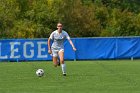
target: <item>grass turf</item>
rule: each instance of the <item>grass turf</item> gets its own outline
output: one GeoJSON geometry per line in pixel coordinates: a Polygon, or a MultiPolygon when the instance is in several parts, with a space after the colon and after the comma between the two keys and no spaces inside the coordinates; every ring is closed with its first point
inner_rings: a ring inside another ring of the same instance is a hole
{"type": "Polygon", "coordinates": [[[58,68],[53,67],[52,63],[50,62],[1,62],[0,65],[0,93],[139,93],[140,91],[140,62],[139,60],[135,61],[123,60],[114,61],[110,60],[112,61],[86,61],[66,62],[67,68],[67,75],[66,77],[62,76],[61,69],[61,67],[56,67],[58,68]],[[45,74],[42,78],[35,76],[35,71],[39,68],[40,68],[44,69],[45,73],[45,74]]]}

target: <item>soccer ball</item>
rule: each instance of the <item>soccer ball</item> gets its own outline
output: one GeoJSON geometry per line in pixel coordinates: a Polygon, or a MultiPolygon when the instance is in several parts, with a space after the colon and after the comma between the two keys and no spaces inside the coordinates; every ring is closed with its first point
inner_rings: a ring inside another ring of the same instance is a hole
{"type": "Polygon", "coordinates": [[[36,75],[39,77],[42,77],[44,74],[44,70],[43,69],[39,69],[36,71],[36,75]]]}

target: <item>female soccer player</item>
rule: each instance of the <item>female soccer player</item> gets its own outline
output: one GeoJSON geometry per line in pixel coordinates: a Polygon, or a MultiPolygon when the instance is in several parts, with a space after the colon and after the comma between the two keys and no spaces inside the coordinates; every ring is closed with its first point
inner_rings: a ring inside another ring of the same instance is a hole
{"type": "Polygon", "coordinates": [[[58,23],[57,26],[57,30],[53,31],[48,39],[48,53],[51,54],[52,54],[53,58],[53,62],[55,67],[57,67],[58,63],[58,58],[59,56],[61,65],[62,69],[62,72],[65,77],[66,75],[66,66],[64,62],[64,47],[63,43],[65,39],[67,39],[71,45],[74,51],[76,51],[76,49],[67,32],[62,29],[63,27],[62,23],[58,23]],[[52,46],[50,45],[50,41],[53,40],[52,46]]]}

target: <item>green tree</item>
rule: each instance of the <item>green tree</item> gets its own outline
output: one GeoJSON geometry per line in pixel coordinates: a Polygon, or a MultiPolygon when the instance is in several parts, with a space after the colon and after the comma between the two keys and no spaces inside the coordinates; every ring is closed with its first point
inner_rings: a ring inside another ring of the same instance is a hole
{"type": "Polygon", "coordinates": [[[11,29],[12,27],[13,29],[14,23],[13,24],[14,20],[16,20],[18,15],[20,11],[18,5],[18,3],[16,3],[16,0],[0,0],[0,37],[3,38],[8,38],[9,37],[9,33],[11,29]]]}
{"type": "Polygon", "coordinates": [[[71,2],[68,1],[70,0],[65,0],[65,2],[63,2],[63,5],[61,10],[64,12],[61,14],[62,18],[63,19],[61,19],[64,24],[66,29],[71,35],[71,36],[78,37],[87,37],[98,36],[100,33],[100,24],[99,20],[96,19],[95,14],[95,7],[92,3],[87,5],[85,5],[80,1],[82,0],[71,0],[71,2]]]}
{"type": "Polygon", "coordinates": [[[44,38],[49,37],[50,33],[57,28],[56,27],[57,22],[62,22],[64,25],[64,29],[73,37],[83,37],[104,36],[132,36],[132,35],[136,36],[140,35],[140,13],[139,15],[140,9],[140,5],[139,7],[140,1],[138,0],[0,0],[0,37],[3,38],[44,38]]]}
{"type": "Polygon", "coordinates": [[[122,12],[120,11],[122,10],[117,9],[113,9],[110,19],[109,18],[107,26],[106,28],[106,32],[107,30],[109,34],[110,32],[112,36],[135,36],[137,32],[138,28],[136,29],[135,30],[136,26],[135,28],[136,25],[134,20],[135,16],[133,13],[129,12],[126,10],[122,12]]]}

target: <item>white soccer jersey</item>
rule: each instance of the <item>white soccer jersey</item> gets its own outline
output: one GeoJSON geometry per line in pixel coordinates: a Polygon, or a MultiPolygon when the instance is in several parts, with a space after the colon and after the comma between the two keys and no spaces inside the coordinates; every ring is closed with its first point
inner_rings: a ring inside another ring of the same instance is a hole
{"type": "Polygon", "coordinates": [[[63,30],[62,31],[60,34],[56,29],[54,32],[52,32],[49,38],[53,40],[52,49],[59,50],[60,49],[64,49],[64,47],[63,43],[65,39],[68,39],[69,41],[70,38],[67,32],[63,30]]]}

